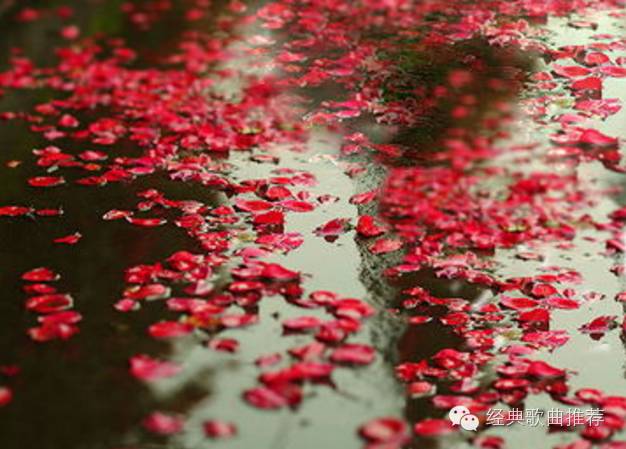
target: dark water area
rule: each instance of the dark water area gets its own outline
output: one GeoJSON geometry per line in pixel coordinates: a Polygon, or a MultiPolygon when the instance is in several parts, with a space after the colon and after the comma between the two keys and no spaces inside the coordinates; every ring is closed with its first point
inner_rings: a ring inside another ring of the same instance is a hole
{"type": "MultiPolygon", "coordinates": [[[[197,245],[181,230],[167,227],[146,230],[121,222],[102,222],[101,215],[114,208],[133,208],[140,199],[136,194],[155,187],[173,198],[196,198],[211,203],[219,204],[219,195],[196,186],[173,182],[162,174],[146,176],[133,183],[115,183],[96,189],[71,183],[62,189],[39,192],[25,185],[25,180],[41,174],[41,169],[34,166],[30,148],[42,148],[50,144],[28,129],[28,125],[1,121],[2,173],[1,202],[9,204],[26,204],[36,208],[63,207],[63,217],[27,216],[17,221],[0,221],[0,254],[3,261],[0,277],[5,299],[0,302],[0,365],[19,365],[21,372],[14,383],[19,398],[0,420],[1,448],[97,448],[112,447],[121,443],[120,436],[130,432],[157,403],[147,388],[128,375],[128,359],[138,353],[165,354],[169,352],[168,345],[147,337],[146,328],[163,317],[163,312],[148,306],[140,316],[122,315],[113,308],[113,302],[120,296],[124,283],[124,271],[127,267],[166,258],[178,249],[197,250],[197,245]],[[34,324],[32,315],[24,310],[21,274],[38,266],[54,266],[62,276],[57,284],[60,291],[69,291],[76,300],[74,306],[86,318],[79,338],[47,345],[35,345],[25,331],[34,324]],[[51,240],[77,231],[85,235],[77,247],[55,244],[51,240]],[[23,161],[16,169],[5,165],[12,160],[23,161]]],[[[96,1],[76,2],[76,22],[84,33],[95,35],[101,33],[126,39],[139,49],[143,64],[148,64],[175,48],[178,36],[186,27],[180,7],[149,32],[141,32],[125,20],[118,1],[96,1]]],[[[0,49],[3,68],[12,48],[19,47],[38,64],[51,64],[55,58],[52,49],[60,45],[58,18],[43,19],[33,26],[16,23],[12,18],[13,9],[6,10],[0,20],[2,34],[0,49]]],[[[0,100],[0,111],[27,110],[51,97],[44,89],[27,93],[8,93],[0,100]]],[[[207,387],[191,385],[170,405],[183,411],[199,399],[208,395],[207,387]]],[[[141,153],[132,142],[125,142],[105,151],[112,157],[134,157],[141,153]]],[[[64,139],[53,143],[71,151],[88,149],[83,144],[64,139]]],[[[32,2],[34,6],[64,5],[68,2],[32,2]]],[[[96,150],[96,145],[88,144],[89,149],[96,150]]]]}

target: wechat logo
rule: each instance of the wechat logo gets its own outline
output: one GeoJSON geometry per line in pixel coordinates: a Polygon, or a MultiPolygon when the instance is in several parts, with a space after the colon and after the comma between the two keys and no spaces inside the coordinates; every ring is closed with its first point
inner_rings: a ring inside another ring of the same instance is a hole
{"type": "Polygon", "coordinates": [[[453,425],[456,426],[460,425],[461,428],[468,431],[476,431],[478,427],[479,423],[477,416],[471,414],[469,409],[464,406],[454,406],[450,411],[448,416],[453,425]]]}

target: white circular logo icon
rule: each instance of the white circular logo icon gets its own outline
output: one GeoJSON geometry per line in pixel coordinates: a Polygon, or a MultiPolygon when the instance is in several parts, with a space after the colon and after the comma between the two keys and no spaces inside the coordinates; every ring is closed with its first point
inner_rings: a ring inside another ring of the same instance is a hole
{"type": "Polygon", "coordinates": [[[470,414],[470,412],[468,408],[464,406],[458,405],[460,406],[456,406],[450,410],[449,414],[449,418],[453,425],[459,425],[463,416],[470,414]]]}
{"type": "Polygon", "coordinates": [[[471,414],[466,414],[461,418],[460,423],[461,427],[465,430],[470,431],[476,431],[478,427],[479,423],[478,419],[475,415],[471,414]]]}

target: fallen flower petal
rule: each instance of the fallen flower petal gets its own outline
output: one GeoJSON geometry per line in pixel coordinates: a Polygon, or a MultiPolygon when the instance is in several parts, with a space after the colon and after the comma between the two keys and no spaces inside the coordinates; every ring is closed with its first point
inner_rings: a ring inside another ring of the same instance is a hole
{"type": "Polygon", "coordinates": [[[28,180],[29,185],[35,187],[51,187],[58,186],[65,183],[65,179],[61,177],[45,176],[40,177],[35,177],[28,180]]]}
{"type": "Polygon", "coordinates": [[[304,332],[316,329],[321,326],[323,322],[319,318],[311,316],[301,316],[303,317],[294,318],[283,321],[283,326],[286,331],[295,332],[304,332]]]}
{"type": "Polygon", "coordinates": [[[5,217],[16,217],[26,215],[31,213],[35,210],[29,207],[17,206],[4,206],[0,208],[0,217],[4,216],[5,217]]]}
{"type": "Polygon", "coordinates": [[[315,229],[315,234],[319,236],[326,237],[336,237],[346,232],[348,228],[348,225],[350,220],[346,218],[337,218],[330,221],[322,225],[315,229]]]}
{"type": "Polygon", "coordinates": [[[49,294],[47,295],[42,295],[29,298],[26,302],[25,307],[29,310],[39,313],[45,313],[43,314],[53,313],[68,309],[73,306],[73,300],[71,296],[67,294],[49,294]]]}
{"type": "Polygon", "coordinates": [[[529,364],[527,372],[530,376],[533,376],[539,378],[553,378],[562,377],[565,375],[565,371],[561,369],[556,368],[543,361],[534,361],[529,364]]]}
{"type": "Polygon", "coordinates": [[[403,246],[403,242],[401,240],[387,239],[379,239],[370,246],[369,249],[373,254],[383,254],[399,250],[403,246]]]}
{"type": "Polygon", "coordinates": [[[248,390],[244,392],[244,399],[252,406],[263,409],[277,409],[288,405],[293,406],[299,404],[302,398],[302,393],[300,388],[293,384],[276,384],[270,388],[261,386],[248,390]]]}
{"type": "Polygon", "coordinates": [[[3,407],[7,405],[12,401],[13,395],[11,390],[7,387],[0,387],[0,407],[3,407]]]}
{"type": "Polygon", "coordinates": [[[374,348],[368,345],[353,343],[345,344],[335,349],[332,353],[330,359],[335,363],[344,363],[360,365],[366,365],[372,363],[375,358],[376,352],[374,348]]]}
{"type": "Polygon", "coordinates": [[[187,324],[179,322],[169,321],[164,321],[162,322],[156,323],[150,326],[148,331],[152,337],[160,339],[163,338],[172,338],[184,336],[189,334],[193,331],[193,327],[187,324]]]}
{"type": "Polygon", "coordinates": [[[129,217],[125,217],[128,222],[134,225],[144,227],[155,227],[164,225],[168,220],[161,218],[138,218],[127,216],[129,217]]]}
{"type": "Polygon", "coordinates": [[[276,281],[293,281],[298,279],[300,275],[297,272],[289,270],[282,266],[274,263],[264,264],[261,274],[262,277],[276,281]]]}
{"type": "Polygon", "coordinates": [[[236,339],[228,338],[214,338],[210,340],[207,346],[212,349],[218,351],[233,353],[237,351],[239,347],[239,343],[236,339]]]}
{"type": "Polygon", "coordinates": [[[430,418],[421,421],[415,424],[414,428],[414,432],[418,435],[428,437],[432,437],[446,435],[456,431],[449,419],[438,419],[430,418]]]}
{"type": "Polygon", "coordinates": [[[173,362],[163,361],[158,360],[146,355],[138,355],[130,358],[130,371],[133,376],[141,380],[147,381],[151,381],[175,376],[181,371],[181,367],[173,362]]]}
{"type": "Polygon", "coordinates": [[[378,418],[370,421],[361,426],[359,430],[360,435],[365,439],[371,442],[378,443],[396,443],[400,445],[404,443],[408,440],[408,431],[406,423],[398,418],[388,417],[378,418]]]}
{"type": "Polygon", "coordinates": [[[52,241],[55,243],[73,245],[77,243],[82,237],[82,234],[78,232],[71,234],[64,237],[57,238],[52,241]]]}
{"type": "Polygon", "coordinates": [[[617,316],[605,315],[594,318],[592,321],[591,321],[582,325],[579,330],[584,333],[600,337],[613,328],[617,327],[617,316]]]}
{"type": "Polygon", "coordinates": [[[237,432],[236,426],[232,423],[227,422],[219,420],[210,420],[204,422],[203,425],[204,434],[210,438],[220,438],[218,439],[229,438],[235,436],[237,432]]]}
{"type": "Polygon", "coordinates": [[[429,382],[423,381],[417,381],[410,383],[407,387],[407,391],[408,395],[412,398],[418,398],[426,396],[430,396],[434,394],[436,389],[435,385],[429,382]]]}
{"type": "Polygon", "coordinates": [[[143,424],[145,429],[153,433],[163,435],[171,435],[179,433],[183,430],[184,424],[183,416],[166,414],[161,412],[155,412],[144,419],[143,424]]]}
{"type": "Polygon", "coordinates": [[[48,268],[42,267],[31,270],[27,272],[22,275],[22,279],[27,281],[36,282],[44,282],[57,281],[61,276],[57,274],[48,268]]]}

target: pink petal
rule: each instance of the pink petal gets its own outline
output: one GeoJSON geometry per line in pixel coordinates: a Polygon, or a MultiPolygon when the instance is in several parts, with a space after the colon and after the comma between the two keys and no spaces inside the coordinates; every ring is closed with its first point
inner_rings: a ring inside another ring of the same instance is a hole
{"type": "Polygon", "coordinates": [[[159,412],[155,412],[144,419],[143,424],[144,428],[153,433],[163,435],[171,435],[179,433],[183,430],[184,424],[184,419],[178,415],[172,415],[159,412]]]}
{"type": "Polygon", "coordinates": [[[181,367],[173,362],[157,360],[146,355],[138,355],[130,358],[130,370],[132,375],[137,378],[146,381],[151,381],[175,376],[181,371],[181,367]]]}
{"type": "Polygon", "coordinates": [[[374,254],[383,254],[399,250],[403,246],[403,242],[401,240],[389,239],[379,239],[373,244],[368,249],[374,254]]]}
{"type": "Polygon", "coordinates": [[[171,321],[162,321],[164,322],[155,323],[149,327],[149,332],[152,337],[161,339],[162,338],[173,338],[188,335],[193,331],[193,327],[187,324],[179,322],[171,321]]]}
{"type": "Polygon", "coordinates": [[[408,431],[406,423],[400,419],[392,417],[384,417],[371,420],[360,427],[359,432],[362,437],[368,441],[377,443],[396,442],[400,444],[408,440],[408,431]]]}
{"type": "Polygon", "coordinates": [[[344,344],[333,351],[331,355],[331,360],[335,363],[344,363],[362,365],[366,365],[372,363],[375,358],[376,352],[374,348],[368,345],[352,343],[350,344],[344,344]]]}
{"type": "Polygon", "coordinates": [[[286,331],[297,332],[304,332],[317,329],[318,327],[322,325],[323,321],[316,317],[310,316],[301,316],[303,317],[294,318],[283,321],[283,326],[286,331]]]}
{"type": "Polygon", "coordinates": [[[229,438],[235,436],[237,432],[236,426],[232,423],[227,422],[219,420],[210,420],[204,422],[203,425],[204,434],[210,438],[220,438],[218,439],[229,438]]]}

